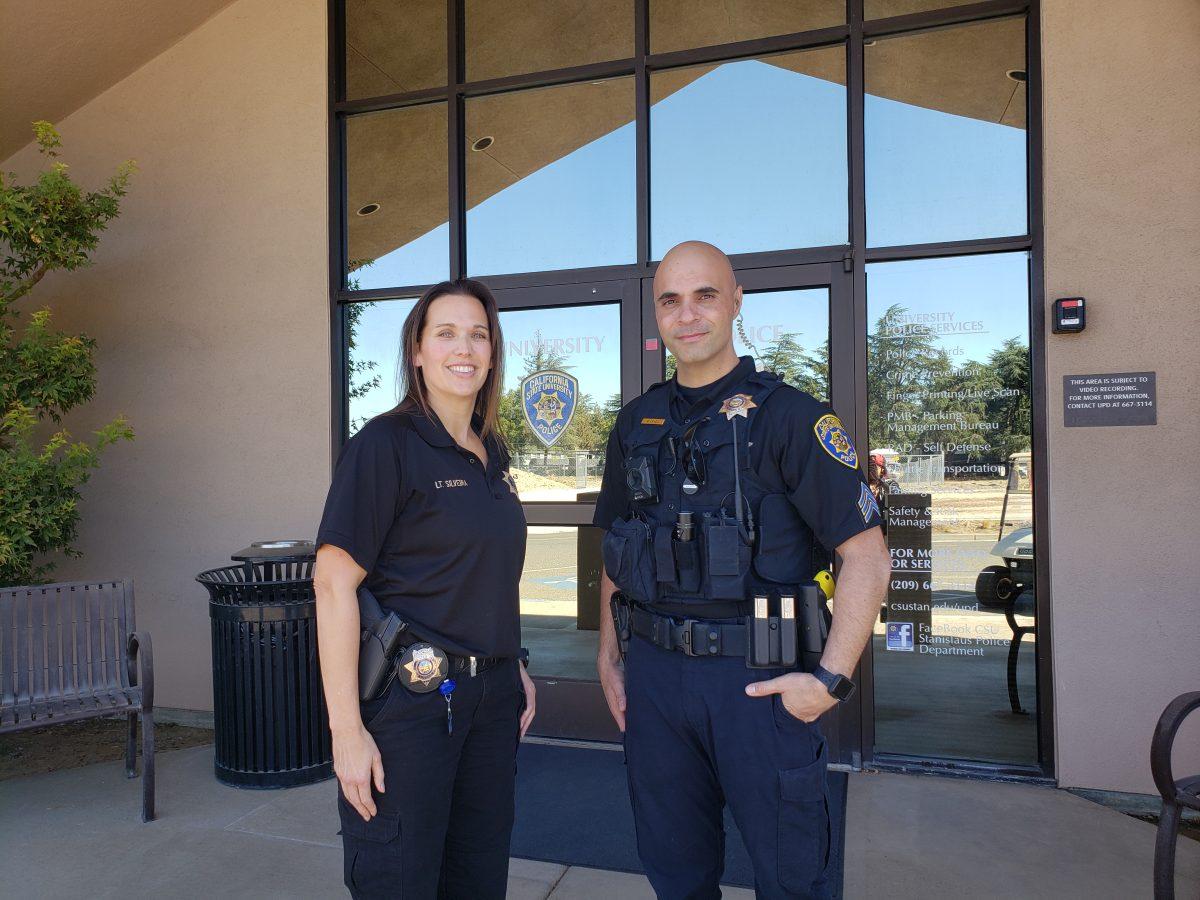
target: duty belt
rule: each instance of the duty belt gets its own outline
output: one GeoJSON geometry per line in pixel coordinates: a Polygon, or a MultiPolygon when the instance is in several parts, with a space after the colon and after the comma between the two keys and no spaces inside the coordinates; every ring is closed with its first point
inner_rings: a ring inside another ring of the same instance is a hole
{"type": "Polygon", "coordinates": [[[503,663],[508,658],[502,657],[464,657],[448,655],[451,675],[460,675],[465,672],[472,677],[477,674],[485,671],[503,663]]]}
{"type": "Polygon", "coordinates": [[[658,614],[635,606],[631,609],[630,626],[633,633],[664,649],[681,652],[688,656],[716,656],[745,657],[747,652],[746,627],[741,624],[727,624],[694,619],[677,620],[671,617],[658,614]]]}
{"type": "MultiPolygon", "coordinates": [[[[446,654],[449,671],[448,676],[464,676],[473,677],[496,666],[513,657],[489,657],[459,656],[446,654]]],[[[400,666],[403,653],[401,651],[396,657],[393,663],[394,666],[400,666]]]]}

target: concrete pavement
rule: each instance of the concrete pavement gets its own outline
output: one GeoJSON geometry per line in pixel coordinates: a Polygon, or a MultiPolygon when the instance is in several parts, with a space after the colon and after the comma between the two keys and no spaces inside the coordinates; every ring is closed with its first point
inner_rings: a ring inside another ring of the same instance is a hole
{"type": "MultiPolygon", "coordinates": [[[[245,791],[219,785],[212,776],[212,747],[199,747],[158,755],[159,820],[144,826],[138,820],[140,784],[125,779],[119,762],[0,782],[0,866],[6,898],[194,897],[319,898],[346,896],[341,884],[341,855],[331,782],[283,791],[245,791]]],[[[1153,827],[1067,793],[1042,787],[919,776],[866,773],[851,775],[848,807],[846,897],[1150,898],[1153,827]]],[[[513,859],[508,896],[522,900],[653,897],[644,876],[513,859]]],[[[1181,838],[1178,863],[1180,897],[1200,897],[1200,844],[1181,838]]],[[[729,888],[726,898],[750,898],[751,891],[729,888]]]]}

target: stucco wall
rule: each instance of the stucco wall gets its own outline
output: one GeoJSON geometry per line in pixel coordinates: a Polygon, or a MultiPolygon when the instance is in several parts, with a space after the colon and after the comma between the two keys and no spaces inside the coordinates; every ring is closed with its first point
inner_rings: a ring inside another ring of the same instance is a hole
{"type": "MultiPolygon", "coordinates": [[[[1177,693],[1200,689],[1200,525],[1200,481],[1194,472],[1200,447],[1200,315],[1200,8],[1194,0],[1107,0],[1089,15],[1073,0],[1043,0],[1046,250],[1046,299],[1080,295],[1088,298],[1088,329],[1081,335],[1047,335],[1047,349],[1058,777],[1062,785],[1151,792],[1148,752],[1153,726],[1164,705],[1177,693]],[[1152,427],[1063,428],[1062,375],[1157,370],[1158,424],[1152,427]]],[[[1200,771],[1200,722],[1194,722],[1180,737],[1177,760],[1188,771],[1200,771]]]]}
{"type": "MultiPolygon", "coordinates": [[[[84,493],[80,546],[85,556],[62,564],[57,575],[65,579],[128,576],[135,580],[140,626],[153,633],[159,705],[211,710],[208,622],[205,593],[192,577],[256,538],[312,537],[329,477],[329,376],[326,165],[326,13],[324,0],[239,0],[62,122],[64,158],[82,183],[96,187],[122,160],[135,157],[139,166],[121,216],[104,235],[93,269],[49,276],[22,304],[53,306],[61,326],[98,339],[99,389],[95,400],[68,423],[79,434],[123,412],[137,431],[136,442],[111,448],[84,493]]],[[[37,163],[28,146],[1,166],[28,178],[37,163]]]]}

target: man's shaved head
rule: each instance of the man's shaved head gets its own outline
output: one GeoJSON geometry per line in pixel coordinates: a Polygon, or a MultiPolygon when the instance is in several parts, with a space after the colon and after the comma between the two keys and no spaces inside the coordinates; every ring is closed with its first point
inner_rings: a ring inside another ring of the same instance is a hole
{"type": "Polygon", "coordinates": [[[736,285],[736,280],[730,260],[720,249],[708,243],[700,241],[686,241],[672,247],[663,258],[656,271],[654,282],[655,297],[659,296],[660,279],[665,280],[682,269],[702,269],[714,275],[719,274],[724,286],[728,286],[730,293],[736,285]]]}
{"type": "Polygon", "coordinates": [[[653,287],[656,319],[662,339],[675,358],[680,382],[686,386],[702,385],[717,379],[737,365],[737,358],[732,341],[732,323],[741,310],[742,293],[728,257],[713,245],[698,241],[688,241],[671,248],[656,270],[653,287]]]}

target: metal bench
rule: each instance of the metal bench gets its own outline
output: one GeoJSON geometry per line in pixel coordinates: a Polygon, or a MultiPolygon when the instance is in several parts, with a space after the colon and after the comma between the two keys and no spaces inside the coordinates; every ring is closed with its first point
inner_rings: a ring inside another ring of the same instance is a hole
{"type": "Polygon", "coordinates": [[[1192,712],[1200,708],[1200,691],[1180,695],[1167,706],[1157,724],[1152,741],[1151,754],[1151,766],[1153,778],[1162,798],[1162,809],[1157,832],[1154,868],[1154,900],[1171,900],[1175,897],[1174,874],[1177,836],[1184,807],[1200,811],[1200,773],[1177,780],[1173,775],[1171,762],[1174,740],[1181,724],[1192,712]]]}
{"type": "Polygon", "coordinates": [[[106,581],[0,588],[0,734],[123,713],[127,716],[126,774],[136,778],[136,733],[138,716],[142,722],[143,795],[142,821],[154,819],[153,669],[150,635],[135,630],[133,589],[130,581],[106,581]]]}

